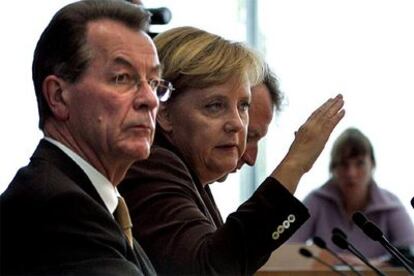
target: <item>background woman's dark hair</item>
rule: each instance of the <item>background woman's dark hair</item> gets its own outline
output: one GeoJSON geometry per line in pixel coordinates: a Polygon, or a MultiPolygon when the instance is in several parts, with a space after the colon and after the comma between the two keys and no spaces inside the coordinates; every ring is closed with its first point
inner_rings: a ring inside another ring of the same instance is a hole
{"type": "Polygon", "coordinates": [[[103,19],[109,19],[117,21],[135,30],[146,30],[148,26],[150,16],[144,9],[125,1],[109,0],[84,0],[67,5],[57,12],[47,27],[43,32],[37,44],[34,54],[34,58],[32,66],[32,76],[38,105],[39,119],[39,128],[43,129],[45,119],[52,114],[47,103],[43,96],[42,89],[42,85],[45,78],[50,75],[55,75],[69,82],[76,82],[82,75],[85,71],[91,58],[91,53],[86,42],[86,33],[88,23],[103,19]]]}
{"type": "Polygon", "coordinates": [[[329,171],[332,172],[336,167],[347,159],[359,156],[363,156],[368,155],[372,162],[374,168],[376,163],[374,152],[372,145],[369,139],[359,130],[355,128],[348,128],[340,135],[334,143],[333,147],[331,151],[331,159],[329,167],[329,171]]]}

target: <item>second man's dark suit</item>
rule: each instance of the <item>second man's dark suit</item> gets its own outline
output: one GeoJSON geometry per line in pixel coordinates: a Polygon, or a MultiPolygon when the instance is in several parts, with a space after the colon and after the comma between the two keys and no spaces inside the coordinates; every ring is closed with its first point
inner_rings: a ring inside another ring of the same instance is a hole
{"type": "Polygon", "coordinates": [[[155,275],[152,265],[137,243],[133,250],[129,245],[120,228],[108,210],[89,179],[80,167],[69,157],[58,148],[47,141],[42,140],[32,157],[29,165],[19,170],[7,189],[0,197],[0,256],[1,275],[15,274],[76,275],[155,275]]]}

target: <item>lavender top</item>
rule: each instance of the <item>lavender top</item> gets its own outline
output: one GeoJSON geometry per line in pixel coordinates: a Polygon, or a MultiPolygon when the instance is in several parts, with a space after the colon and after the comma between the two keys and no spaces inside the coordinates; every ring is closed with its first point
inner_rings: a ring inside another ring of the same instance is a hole
{"type": "MultiPolygon", "coordinates": [[[[328,247],[337,252],[342,252],[344,251],[331,242],[332,228],[337,227],[343,230],[347,235],[350,242],[365,255],[370,258],[386,255],[387,251],[382,247],[380,243],[373,241],[366,236],[358,226],[348,219],[342,205],[340,192],[337,186],[332,179],[320,187],[313,191],[304,199],[304,203],[309,209],[311,217],[295,234],[288,242],[304,242],[317,235],[326,241],[328,247]]],[[[378,225],[383,232],[385,237],[395,246],[409,246],[414,245],[414,229],[412,221],[398,198],[390,192],[377,186],[374,180],[370,185],[370,202],[365,210],[361,210],[368,218],[378,225]]]]}

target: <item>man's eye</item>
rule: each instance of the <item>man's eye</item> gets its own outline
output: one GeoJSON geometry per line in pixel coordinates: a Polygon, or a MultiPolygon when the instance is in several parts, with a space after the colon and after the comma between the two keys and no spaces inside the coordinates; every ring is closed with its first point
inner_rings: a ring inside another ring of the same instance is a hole
{"type": "Polygon", "coordinates": [[[129,84],[132,82],[132,78],[129,74],[125,73],[121,73],[123,74],[118,74],[113,77],[113,81],[116,85],[120,85],[129,84]]]}
{"type": "Polygon", "coordinates": [[[248,111],[249,107],[250,107],[250,103],[248,102],[244,102],[240,104],[240,109],[243,111],[248,111]]]}

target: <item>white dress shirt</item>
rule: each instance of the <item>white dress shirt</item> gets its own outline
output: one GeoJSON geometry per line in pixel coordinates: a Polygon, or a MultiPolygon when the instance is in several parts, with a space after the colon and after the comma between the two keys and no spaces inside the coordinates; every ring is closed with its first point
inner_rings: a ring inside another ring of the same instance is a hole
{"type": "Polygon", "coordinates": [[[49,137],[44,137],[45,140],[51,143],[56,146],[60,149],[74,161],[85,173],[88,177],[100,196],[107,208],[112,215],[118,204],[118,197],[119,193],[117,189],[107,178],[86,161],[76,153],[63,144],[56,140],[49,137]]]}

